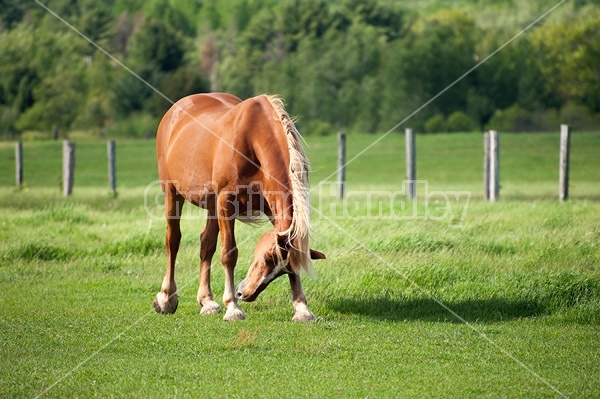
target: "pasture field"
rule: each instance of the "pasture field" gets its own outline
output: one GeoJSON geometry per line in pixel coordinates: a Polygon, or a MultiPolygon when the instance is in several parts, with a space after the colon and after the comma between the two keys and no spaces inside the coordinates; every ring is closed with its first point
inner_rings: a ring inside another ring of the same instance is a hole
{"type": "MultiPolygon", "coordinates": [[[[45,397],[240,397],[388,398],[393,397],[559,397],[600,398],[600,133],[576,134],[572,137],[571,200],[558,203],[558,134],[501,135],[501,201],[493,204],[482,202],[482,137],[478,134],[417,135],[417,178],[427,180],[414,206],[401,195],[386,195],[401,190],[404,171],[403,135],[391,134],[350,164],[347,170],[349,199],[346,205],[331,196],[332,186],[321,182],[335,180],[336,137],[307,137],[312,168],[313,247],[327,254],[328,260],[315,262],[317,276],[302,278],[309,305],[319,320],[309,324],[293,324],[288,279],[277,280],[252,304],[241,303],[247,317],[243,322],[225,323],[220,315],[200,316],[196,300],[199,235],[203,213],[187,207],[177,273],[180,301],[176,315],[156,315],[151,304],[165,273],[164,221],[150,217],[144,207],[144,190],[156,177],[153,140],[117,142],[118,196],[108,194],[104,142],[78,142],[74,195],[66,200],[60,196],[60,142],[25,142],[25,188],[14,188],[14,143],[0,143],[0,285],[2,296],[0,311],[0,397],[22,398],[45,397]],[[427,203],[425,190],[450,193],[451,204],[445,207],[443,195],[432,196],[427,203]],[[471,198],[453,196],[454,191],[472,192],[471,198]]],[[[245,276],[256,240],[266,228],[238,224],[237,238],[240,251],[236,282],[245,276]]],[[[349,135],[347,160],[352,159],[378,136],[349,135]]],[[[217,255],[213,262],[213,289],[218,302],[223,292],[223,274],[217,255]]],[[[152,202],[157,189],[150,189],[152,202]]]]}

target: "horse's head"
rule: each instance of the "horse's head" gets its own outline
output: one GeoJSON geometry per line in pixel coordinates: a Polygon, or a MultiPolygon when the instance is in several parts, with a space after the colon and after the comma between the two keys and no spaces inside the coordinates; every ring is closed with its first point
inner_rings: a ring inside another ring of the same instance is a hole
{"type": "MultiPolygon", "coordinates": [[[[289,243],[286,237],[283,237],[272,231],[268,231],[261,236],[256,246],[254,254],[254,259],[248,271],[246,278],[240,282],[236,289],[236,297],[241,300],[249,302],[254,301],[263,290],[276,278],[285,274],[298,273],[297,267],[291,266],[292,251],[296,251],[289,243]]],[[[311,259],[325,259],[325,255],[315,250],[310,250],[311,259]]]]}

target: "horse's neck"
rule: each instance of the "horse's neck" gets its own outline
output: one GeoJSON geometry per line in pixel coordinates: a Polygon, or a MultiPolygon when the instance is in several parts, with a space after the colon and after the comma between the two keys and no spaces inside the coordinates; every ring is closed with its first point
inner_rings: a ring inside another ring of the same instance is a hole
{"type": "Polygon", "coordinates": [[[279,135],[279,130],[282,127],[275,123],[270,128],[270,134],[266,134],[256,138],[253,142],[254,150],[263,173],[263,194],[267,202],[272,215],[275,228],[275,232],[282,232],[288,230],[292,223],[293,217],[293,210],[292,185],[289,173],[289,162],[287,137],[279,135]]]}
{"type": "Polygon", "coordinates": [[[293,219],[293,204],[291,190],[281,189],[281,184],[276,184],[271,189],[267,188],[264,193],[265,198],[271,211],[275,232],[280,233],[289,230],[293,219]]]}

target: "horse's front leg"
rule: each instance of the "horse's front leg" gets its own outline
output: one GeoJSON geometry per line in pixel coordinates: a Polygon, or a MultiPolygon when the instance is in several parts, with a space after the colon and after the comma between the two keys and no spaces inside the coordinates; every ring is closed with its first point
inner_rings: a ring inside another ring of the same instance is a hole
{"type": "Polygon", "coordinates": [[[211,264],[213,256],[216,250],[219,228],[215,212],[208,211],[206,226],[200,236],[200,264],[199,287],[197,295],[197,300],[198,304],[201,308],[201,315],[219,313],[221,309],[220,305],[214,301],[210,282],[211,264]]]}
{"type": "Polygon", "coordinates": [[[165,215],[167,223],[166,240],[166,246],[168,257],[167,268],[166,273],[161,286],[161,290],[156,296],[153,302],[153,305],[157,313],[174,313],[178,306],[178,297],[176,284],[174,279],[176,258],[180,244],[181,237],[180,224],[181,211],[184,203],[184,198],[180,195],[172,184],[166,184],[163,189],[165,196],[165,215]]]}
{"type": "Polygon", "coordinates": [[[299,274],[290,273],[288,275],[292,292],[292,303],[294,311],[294,315],[291,321],[298,322],[309,322],[315,320],[315,316],[310,310],[307,305],[307,301],[303,291],[299,274]]]}
{"type": "Polygon", "coordinates": [[[234,232],[234,226],[235,220],[232,199],[224,196],[219,199],[218,223],[221,236],[221,261],[225,270],[225,285],[223,297],[223,301],[226,308],[226,312],[223,319],[227,321],[243,320],[245,316],[242,310],[238,307],[234,284],[234,271],[238,256],[238,250],[236,244],[234,232]]]}

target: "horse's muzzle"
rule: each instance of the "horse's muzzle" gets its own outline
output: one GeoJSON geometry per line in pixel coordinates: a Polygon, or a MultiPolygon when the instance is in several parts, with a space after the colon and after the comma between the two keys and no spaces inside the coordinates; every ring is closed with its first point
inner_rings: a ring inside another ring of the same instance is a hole
{"type": "Polygon", "coordinates": [[[252,293],[249,295],[245,292],[246,286],[248,282],[247,279],[243,279],[238,285],[236,289],[235,295],[238,300],[240,300],[250,302],[255,300],[258,295],[256,292],[252,293]]]}
{"type": "Polygon", "coordinates": [[[236,294],[235,292],[236,299],[241,300],[247,302],[252,302],[257,299],[260,293],[266,288],[268,284],[259,284],[257,288],[252,292],[247,292],[248,279],[246,278],[239,283],[236,289],[236,294]]]}

